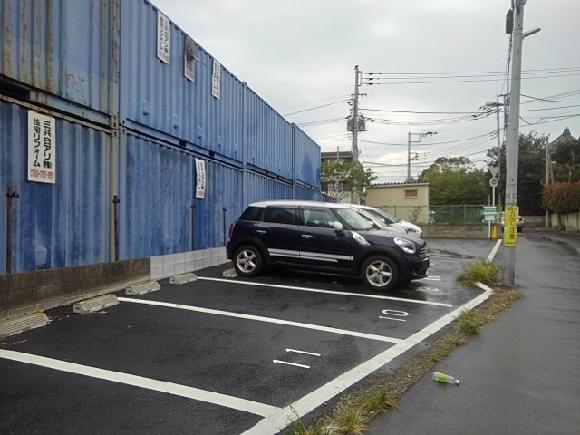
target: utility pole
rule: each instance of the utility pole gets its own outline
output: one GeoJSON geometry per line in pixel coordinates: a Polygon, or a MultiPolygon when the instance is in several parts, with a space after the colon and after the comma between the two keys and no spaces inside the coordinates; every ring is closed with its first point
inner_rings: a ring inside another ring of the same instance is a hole
{"type": "Polygon", "coordinates": [[[515,278],[516,249],[515,236],[510,244],[507,237],[510,226],[508,220],[509,212],[512,207],[517,207],[517,183],[519,140],[519,119],[521,76],[522,44],[525,37],[538,32],[540,28],[523,33],[524,6],[528,0],[515,0],[513,15],[514,19],[513,26],[513,50],[511,74],[510,107],[508,120],[506,162],[506,192],[505,196],[506,212],[504,242],[505,249],[504,264],[502,271],[503,285],[514,286],[515,278]]]}
{"type": "MultiPolygon", "coordinates": [[[[549,147],[549,143],[550,142],[546,141],[545,150],[545,172],[544,187],[546,187],[549,183],[549,166],[550,158],[549,147]]],[[[546,208],[545,213],[545,224],[547,230],[549,227],[549,213],[548,208],[546,208]]]]}
{"type": "Polygon", "coordinates": [[[354,69],[355,73],[354,88],[353,111],[352,138],[352,150],[353,160],[355,163],[358,159],[359,150],[358,152],[358,109],[359,87],[359,68],[357,64],[354,69]]]}

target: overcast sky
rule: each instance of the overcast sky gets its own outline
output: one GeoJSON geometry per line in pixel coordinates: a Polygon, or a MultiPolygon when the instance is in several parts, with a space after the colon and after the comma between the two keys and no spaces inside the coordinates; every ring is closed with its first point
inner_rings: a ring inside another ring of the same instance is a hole
{"type": "MultiPolygon", "coordinates": [[[[181,0],[154,0],[155,4],[202,46],[281,113],[286,114],[326,104],[327,107],[286,116],[289,121],[301,123],[325,120],[329,123],[301,127],[327,151],[350,149],[351,143],[344,119],[351,109],[346,102],[353,90],[355,64],[365,73],[420,73],[441,77],[441,72],[459,75],[505,71],[508,40],[505,30],[505,15],[510,2],[505,0],[199,0],[188,2],[181,0]]],[[[501,76],[465,77],[442,79],[406,79],[407,74],[394,74],[398,83],[362,87],[361,92],[366,93],[361,102],[364,115],[378,121],[367,123],[367,131],[361,134],[362,162],[380,162],[398,166],[373,168],[383,182],[400,180],[406,175],[407,147],[387,144],[407,144],[407,132],[437,131],[438,135],[423,138],[422,144],[413,144],[413,151],[418,153],[413,166],[415,175],[437,157],[467,155],[481,165],[486,153],[475,154],[496,144],[495,137],[485,135],[496,128],[495,116],[466,120],[482,105],[507,89],[501,76]],[[395,110],[468,113],[396,113],[395,110]],[[477,137],[471,140],[429,145],[430,142],[446,142],[477,137]],[[424,80],[429,83],[407,83],[424,80]]],[[[580,136],[580,116],[559,121],[555,116],[580,114],[580,0],[528,0],[525,11],[525,29],[541,27],[541,33],[525,38],[523,54],[523,70],[533,70],[554,68],[559,70],[529,72],[520,92],[539,99],[567,92],[579,92],[540,101],[522,97],[521,132],[537,131],[556,138],[567,125],[576,137],[580,136]]]]}

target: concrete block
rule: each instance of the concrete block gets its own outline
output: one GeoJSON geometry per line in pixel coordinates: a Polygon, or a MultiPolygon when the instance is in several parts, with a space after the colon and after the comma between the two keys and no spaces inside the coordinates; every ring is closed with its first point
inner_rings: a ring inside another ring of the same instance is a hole
{"type": "Polygon", "coordinates": [[[49,324],[51,322],[43,312],[39,312],[37,313],[31,314],[18,317],[0,322],[0,338],[17,334],[49,324]]]}
{"type": "Polygon", "coordinates": [[[169,283],[175,285],[181,285],[196,281],[199,278],[193,273],[189,273],[185,274],[179,275],[174,276],[169,279],[169,283]]]}
{"type": "Polygon", "coordinates": [[[73,305],[73,312],[79,314],[88,314],[96,312],[111,306],[118,305],[119,301],[115,295],[104,295],[78,302],[73,305]]]}
{"type": "Polygon", "coordinates": [[[141,295],[160,290],[160,286],[158,282],[154,281],[150,282],[131,286],[125,289],[125,295],[141,295]]]}

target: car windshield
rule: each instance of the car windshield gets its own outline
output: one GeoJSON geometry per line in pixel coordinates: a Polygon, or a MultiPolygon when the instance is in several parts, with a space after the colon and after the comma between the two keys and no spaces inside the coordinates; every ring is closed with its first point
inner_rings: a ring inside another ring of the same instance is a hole
{"type": "Polygon", "coordinates": [[[383,210],[379,209],[365,209],[365,211],[366,211],[372,215],[378,217],[386,223],[389,224],[396,223],[400,221],[400,220],[394,217],[388,213],[383,210]]]}
{"type": "Polygon", "coordinates": [[[355,209],[356,212],[361,215],[366,219],[370,221],[371,221],[372,224],[378,228],[383,229],[388,228],[388,225],[384,223],[384,221],[376,216],[374,216],[366,210],[364,209],[355,209]]]}
{"type": "Polygon", "coordinates": [[[338,208],[334,210],[341,219],[347,228],[353,230],[367,230],[373,228],[373,223],[369,219],[364,217],[353,209],[349,208],[338,208]]]}

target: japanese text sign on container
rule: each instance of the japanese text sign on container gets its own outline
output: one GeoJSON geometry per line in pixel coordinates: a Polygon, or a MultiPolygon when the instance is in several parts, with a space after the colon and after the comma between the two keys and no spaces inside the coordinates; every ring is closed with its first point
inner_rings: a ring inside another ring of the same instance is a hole
{"type": "Polygon", "coordinates": [[[205,161],[200,159],[195,159],[196,167],[196,198],[201,199],[205,198],[206,182],[206,172],[205,161]]]}
{"type": "Polygon", "coordinates": [[[28,111],[28,158],[27,179],[30,181],[54,184],[56,175],[55,122],[54,118],[32,111],[28,111]]]}
{"type": "Polygon", "coordinates": [[[507,206],[505,213],[504,236],[504,246],[509,247],[515,247],[517,242],[517,229],[518,211],[518,207],[512,206],[507,206]]]}
{"type": "Polygon", "coordinates": [[[159,59],[163,62],[168,64],[170,60],[170,25],[169,18],[158,11],[157,18],[158,23],[157,30],[157,55],[159,59]]]}
{"type": "Polygon", "coordinates": [[[220,89],[221,71],[221,67],[220,63],[216,60],[214,59],[213,63],[212,76],[212,96],[219,100],[220,97],[220,89]]]}

